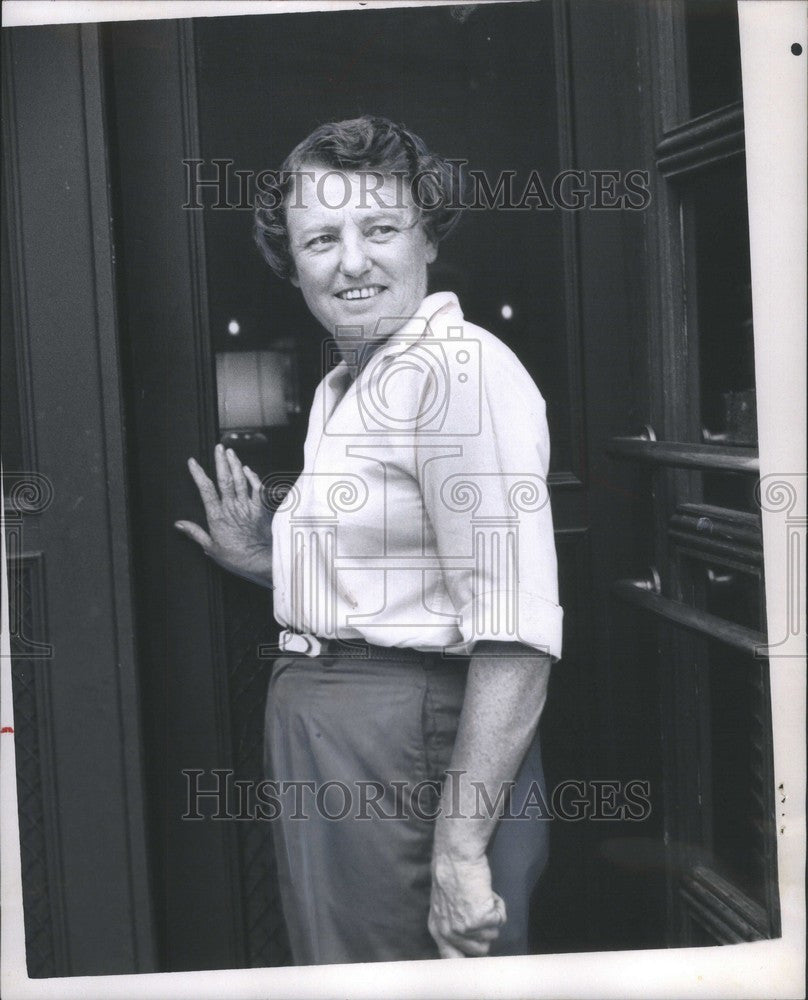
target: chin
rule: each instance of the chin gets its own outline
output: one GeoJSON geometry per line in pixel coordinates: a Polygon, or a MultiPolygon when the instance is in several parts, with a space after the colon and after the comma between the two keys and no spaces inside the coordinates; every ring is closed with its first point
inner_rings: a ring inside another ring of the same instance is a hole
{"type": "Polygon", "coordinates": [[[338,326],[362,328],[365,339],[370,338],[379,321],[385,316],[391,313],[391,309],[376,306],[361,310],[346,310],[333,317],[331,326],[335,331],[338,326]]]}

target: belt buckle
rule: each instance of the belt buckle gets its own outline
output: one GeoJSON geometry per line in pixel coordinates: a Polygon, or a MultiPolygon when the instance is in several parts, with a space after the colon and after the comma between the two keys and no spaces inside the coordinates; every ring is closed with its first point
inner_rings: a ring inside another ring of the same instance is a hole
{"type": "Polygon", "coordinates": [[[279,636],[279,645],[284,652],[290,652],[301,653],[309,657],[315,657],[321,654],[322,646],[318,637],[307,633],[299,633],[284,629],[279,636]]]}

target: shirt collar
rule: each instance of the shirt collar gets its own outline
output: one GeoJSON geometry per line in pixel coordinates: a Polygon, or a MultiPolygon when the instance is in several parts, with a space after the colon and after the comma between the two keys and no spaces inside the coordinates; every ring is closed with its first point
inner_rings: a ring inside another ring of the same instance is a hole
{"type": "Polygon", "coordinates": [[[444,327],[449,320],[462,321],[463,315],[456,295],[451,292],[437,292],[427,296],[423,301],[414,315],[397,331],[389,339],[382,349],[384,358],[392,358],[412,347],[414,343],[426,337],[435,336],[436,331],[444,327]]]}

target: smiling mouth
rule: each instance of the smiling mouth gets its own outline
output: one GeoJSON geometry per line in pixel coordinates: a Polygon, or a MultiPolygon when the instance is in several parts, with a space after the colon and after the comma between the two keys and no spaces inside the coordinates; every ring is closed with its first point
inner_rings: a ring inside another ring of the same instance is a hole
{"type": "Polygon", "coordinates": [[[361,287],[349,288],[336,293],[336,297],[344,301],[361,300],[373,298],[386,289],[385,286],[375,285],[361,287]]]}

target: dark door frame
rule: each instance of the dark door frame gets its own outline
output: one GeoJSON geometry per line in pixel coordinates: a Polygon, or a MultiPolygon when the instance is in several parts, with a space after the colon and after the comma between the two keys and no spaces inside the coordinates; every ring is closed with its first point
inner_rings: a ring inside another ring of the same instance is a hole
{"type": "MultiPolygon", "coordinates": [[[[203,214],[186,208],[184,159],[199,157],[195,58],[192,21],[146,21],[103,28],[108,75],[118,259],[123,381],[127,389],[126,403],[132,532],[137,541],[133,564],[144,701],[149,710],[144,727],[157,930],[163,970],[234,968],[246,965],[237,822],[186,819],[189,780],[183,771],[200,771],[199,788],[211,788],[213,770],[233,768],[222,576],[172,525],[182,516],[204,522],[204,514],[185,462],[192,455],[209,468],[217,437],[215,376],[208,317],[203,214]]],[[[202,814],[214,813],[218,805],[211,798],[200,805],[202,814]]]]}
{"type": "Polygon", "coordinates": [[[10,301],[7,330],[20,413],[19,467],[5,469],[10,581],[18,627],[12,636],[15,724],[28,972],[34,977],[157,971],[157,962],[146,843],[139,688],[130,569],[131,554],[118,350],[118,331],[103,65],[97,25],[69,25],[4,30],[4,262],[3,285],[10,301]]]}

